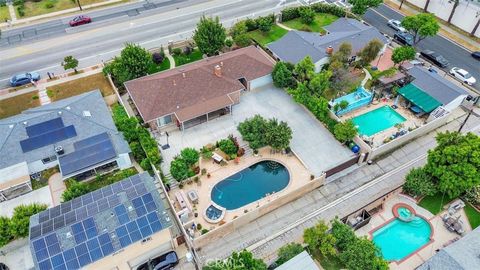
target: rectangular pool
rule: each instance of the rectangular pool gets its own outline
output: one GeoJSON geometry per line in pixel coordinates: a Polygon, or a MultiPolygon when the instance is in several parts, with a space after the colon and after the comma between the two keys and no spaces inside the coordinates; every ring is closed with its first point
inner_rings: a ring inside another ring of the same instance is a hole
{"type": "Polygon", "coordinates": [[[399,123],[406,121],[406,119],[397,112],[387,105],[353,118],[352,120],[357,127],[361,135],[370,136],[394,126],[399,123]]]}

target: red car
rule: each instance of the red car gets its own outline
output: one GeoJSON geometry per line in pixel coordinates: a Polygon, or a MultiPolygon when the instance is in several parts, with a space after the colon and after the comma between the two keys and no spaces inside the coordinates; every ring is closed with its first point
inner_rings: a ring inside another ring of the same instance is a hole
{"type": "Polygon", "coordinates": [[[81,15],[72,19],[69,23],[70,26],[72,27],[76,26],[90,23],[92,21],[90,17],[82,15],[81,15]]]}

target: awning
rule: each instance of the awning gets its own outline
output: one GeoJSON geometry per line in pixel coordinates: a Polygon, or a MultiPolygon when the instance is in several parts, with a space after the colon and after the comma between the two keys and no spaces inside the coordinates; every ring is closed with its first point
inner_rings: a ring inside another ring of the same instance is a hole
{"type": "Polygon", "coordinates": [[[227,95],[217,97],[204,101],[199,101],[194,105],[181,109],[175,112],[177,117],[180,122],[184,122],[206,114],[229,106],[234,104],[231,98],[227,95]]]}
{"type": "Polygon", "coordinates": [[[399,89],[398,93],[411,102],[423,110],[424,112],[429,113],[438,107],[442,105],[442,104],[431,96],[411,83],[399,89]]]}

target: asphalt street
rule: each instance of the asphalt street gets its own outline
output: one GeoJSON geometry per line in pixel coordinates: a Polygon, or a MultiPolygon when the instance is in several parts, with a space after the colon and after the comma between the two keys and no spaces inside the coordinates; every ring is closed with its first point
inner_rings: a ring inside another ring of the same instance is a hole
{"type": "MultiPolygon", "coordinates": [[[[473,87],[480,91],[480,61],[474,59],[469,51],[447,39],[438,35],[432,37],[428,37],[418,43],[415,47],[419,52],[426,49],[436,51],[445,57],[450,63],[449,67],[442,69],[446,71],[449,70],[453,67],[460,67],[470,72],[477,80],[477,83],[473,87]]],[[[369,9],[363,17],[365,21],[375,27],[381,32],[390,36],[393,37],[395,30],[391,28],[387,25],[387,21],[390,19],[402,20],[403,16],[382,3],[378,8],[373,9],[369,9]]]]}
{"type": "Polygon", "coordinates": [[[294,0],[283,1],[279,0],[236,0],[188,1],[177,3],[155,10],[148,16],[122,17],[114,18],[106,24],[99,22],[73,28],[65,33],[42,40],[23,40],[20,45],[0,47],[0,86],[7,86],[8,80],[12,74],[29,71],[38,71],[42,76],[46,76],[46,72],[60,73],[64,72],[60,64],[66,55],[72,55],[78,59],[80,68],[93,65],[106,61],[119,54],[125,43],[130,42],[137,43],[146,48],[166,46],[169,41],[175,41],[190,38],[197,23],[202,15],[213,16],[219,16],[223,24],[228,28],[238,20],[247,17],[255,17],[268,14],[282,9],[286,6],[299,3],[294,0]]]}

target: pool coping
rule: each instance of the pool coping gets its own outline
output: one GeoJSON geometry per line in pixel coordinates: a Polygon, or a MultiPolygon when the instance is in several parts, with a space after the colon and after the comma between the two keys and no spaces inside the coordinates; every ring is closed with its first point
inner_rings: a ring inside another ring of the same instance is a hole
{"type": "MultiPolygon", "coordinates": [[[[386,260],[390,263],[394,262],[398,265],[402,263],[406,260],[415,255],[422,250],[431,244],[435,241],[433,237],[435,233],[434,228],[429,219],[424,216],[420,214],[417,214],[415,210],[409,205],[405,203],[396,203],[392,208],[392,210],[394,217],[389,219],[380,225],[373,229],[369,231],[369,238],[373,243],[373,233],[384,227],[392,222],[396,219],[398,219],[395,215],[394,209],[398,209],[399,207],[403,207],[408,206],[409,210],[411,207],[415,213],[415,215],[419,217],[424,219],[428,224],[430,226],[431,232],[429,238],[430,240],[426,243],[407,256],[403,258],[400,260],[386,260]]],[[[383,210],[382,212],[386,211],[387,210],[383,210]]],[[[377,214],[380,215],[381,212],[377,214]]]]}
{"type": "MultiPolygon", "coordinates": [[[[354,117],[350,117],[349,119],[353,121],[353,119],[364,115],[380,109],[384,107],[388,107],[389,108],[397,114],[404,119],[401,123],[405,122],[409,119],[407,118],[398,112],[394,109],[393,109],[391,105],[386,104],[384,105],[379,107],[368,111],[364,113],[358,115],[354,117]]],[[[374,133],[370,135],[362,134],[361,134],[359,130],[359,136],[363,136],[367,138],[371,138],[374,136],[375,136],[380,133],[393,127],[395,127],[396,124],[389,127],[374,133]]],[[[360,129],[359,127],[358,130],[360,129]]],[[[357,124],[356,126],[358,126],[357,124]]]]}
{"type": "MultiPolygon", "coordinates": [[[[243,170],[257,163],[259,163],[263,161],[274,161],[279,163],[285,167],[287,171],[289,179],[288,184],[282,189],[270,195],[278,194],[282,192],[283,192],[290,187],[292,181],[292,175],[289,168],[287,164],[284,163],[284,162],[274,158],[269,157],[267,158],[260,157],[260,159],[254,160],[246,164],[242,167],[223,178],[217,182],[208,189],[208,193],[210,200],[210,204],[214,204],[215,208],[217,205],[221,208],[225,208],[225,213],[230,212],[237,211],[242,208],[244,208],[257,202],[268,197],[263,197],[252,202],[237,208],[233,209],[227,209],[224,207],[219,205],[213,201],[211,197],[212,191],[215,186],[222,181],[243,170]]],[[[270,203],[270,201],[267,202],[270,203]]]]}

